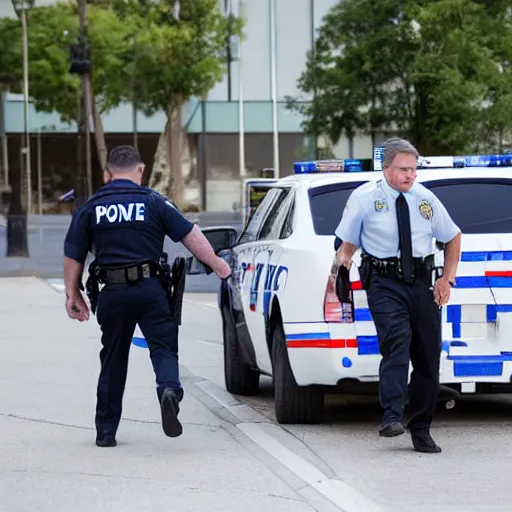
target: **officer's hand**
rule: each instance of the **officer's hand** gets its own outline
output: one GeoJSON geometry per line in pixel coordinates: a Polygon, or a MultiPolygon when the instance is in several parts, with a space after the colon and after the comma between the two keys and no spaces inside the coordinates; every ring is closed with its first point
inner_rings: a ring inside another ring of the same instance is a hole
{"type": "Polygon", "coordinates": [[[66,310],[69,317],[73,319],[77,320],[81,322],[89,320],[89,309],[84,299],[80,292],[66,297],[66,310]]]}
{"type": "Polygon", "coordinates": [[[231,274],[231,269],[227,262],[221,258],[219,256],[218,261],[218,262],[214,270],[216,274],[220,279],[224,279],[228,278],[231,274]]]}
{"type": "Polygon", "coordinates": [[[434,299],[436,303],[439,307],[446,305],[449,301],[451,292],[451,287],[447,278],[441,277],[435,282],[434,287],[434,299]]]}

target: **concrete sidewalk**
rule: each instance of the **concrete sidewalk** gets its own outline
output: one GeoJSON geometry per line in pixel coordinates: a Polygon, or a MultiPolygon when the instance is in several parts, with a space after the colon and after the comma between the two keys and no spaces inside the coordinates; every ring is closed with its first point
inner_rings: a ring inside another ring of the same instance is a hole
{"type": "Polygon", "coordinates": [[[297,493],[300,484],[288,481],[260,449],[233,426],[230,418],[217,411],[206,394],[193,384],[199,379],[183,368],[181,373],[186,395],[180,416],[185,433],[177,439],[166,438],[162,431],[154,386],[154,376],[147,350],[132,348],[123,415],[116,448],[101,449],[95,446],[94,416],[96,383],[98,371],[99,331],[95,318],[84,324],[68,320],[64,308],[64,294],[58,293],[47,283],[34,278],[0,278],[0,434],[0,512],[101,512],[106,511],[227,512],[231,511],[258,512],[262,510],[303,512],[315,510],[297,493]]]}

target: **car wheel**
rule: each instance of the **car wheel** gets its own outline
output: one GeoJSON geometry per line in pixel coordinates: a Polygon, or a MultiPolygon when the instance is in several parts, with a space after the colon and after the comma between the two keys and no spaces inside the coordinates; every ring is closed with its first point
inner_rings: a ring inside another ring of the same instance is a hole
{"type": "Polygon", "coordinates": [[[222,315],[223,321],[223,337],[225,386],[228,392],[234,394],[248,396],[256,394],[259,388],[260,373],[250,368],[245,362],[241,352],[235,324],[230,310],[224,306],[222,315]]]}
{"type": "Polygon", "coordinates": [[[311,387],[298,386],[293,375],[289,360],[283,329],[280,323],[273,329],[272,342],[272,357],[275,405],[275,412],[277,421],[282,424],[309,424],[322,423],[324,408],[324,393],[311,387]]]}

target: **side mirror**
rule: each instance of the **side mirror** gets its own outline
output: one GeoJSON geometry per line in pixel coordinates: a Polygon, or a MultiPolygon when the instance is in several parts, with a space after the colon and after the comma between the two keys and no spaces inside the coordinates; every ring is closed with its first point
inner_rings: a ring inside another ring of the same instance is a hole
{"type": "Polygon", "coordinates": [[[219,227],[209,227],[201,229],[202,232],[205,236],[212,246],[216,254],[223,250],[231,248],[236,242],[238,234],[236,228],[232,227],[226,227],[223,226],[219,227]]]}
{"type": "MultiPolygon", "coordinates": [[[[231,248],[236,242],[238,234],[236,228],[230,227],[208,227],[201,230],[212,246],[216,254],[226,259],[226,254],[218,254],[231,248]]],[[[212,269],[206,266],[195,257],[192,256],[187,258],[186,265],[186,269],[187,275],[196,275],[205,274],[207,275],[212,273],[212,269]]]]}

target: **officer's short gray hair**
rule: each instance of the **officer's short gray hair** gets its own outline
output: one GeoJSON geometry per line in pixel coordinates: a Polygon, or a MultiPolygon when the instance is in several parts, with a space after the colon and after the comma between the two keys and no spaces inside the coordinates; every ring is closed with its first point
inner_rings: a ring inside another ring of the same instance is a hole
{"type": "Polygon", "coordinates": [[[414,155],[418,160],[419,154],[415,147],[408,141],[404,139],[396,138],[391,138],[386,141],[383,145],[383,149],[382,166],[384,169],[390,166],[392,162],[396,155],[400,153],[404,153],[414,155]]]}

